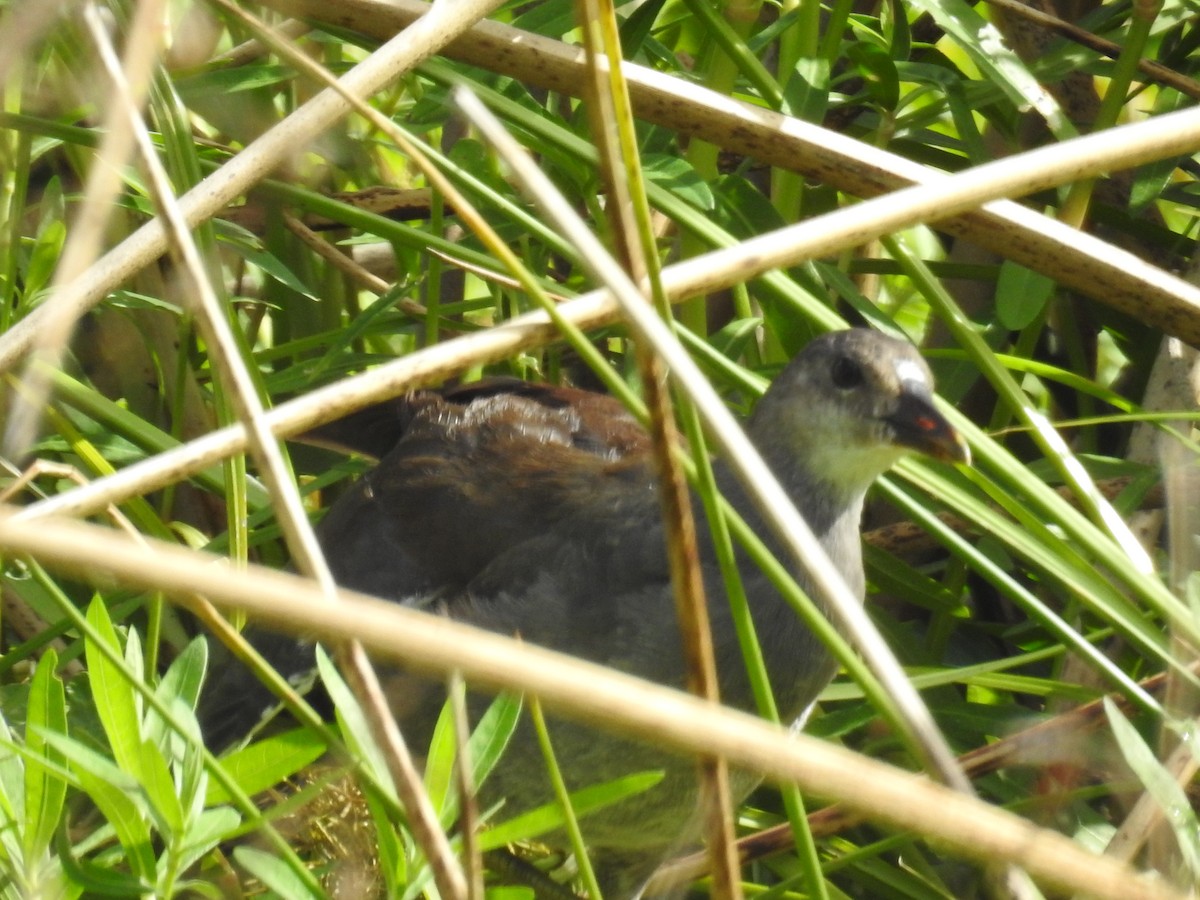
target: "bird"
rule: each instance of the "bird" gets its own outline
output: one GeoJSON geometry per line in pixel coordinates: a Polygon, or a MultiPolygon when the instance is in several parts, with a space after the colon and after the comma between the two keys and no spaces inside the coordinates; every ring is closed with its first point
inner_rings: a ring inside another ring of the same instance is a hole
{"type": "MultiPolygon", "coordinates": [[[[670,686],[684,686],[684,665],[672,597],[655,473],[647,433],[616,399],[579,389],[501,379],[413,393],[361,411],[310,435],[312,440],[378,458],[378,462],[334,503],[317,528],[320,543],[338,584],[545,646],[670,686]]],[[[913,450],[950,464],[969,461],[967,444],[934,404],[932,372],[913,344],[869,329],[853,328],[817,336],[785,366],[755,406],[745,425],[747,434],[807,521],[826,553],[860,601],[866,593],[859,526],[865,497],[874,480],[913,450]]],[[[580,825],[606,897],[634,897],[668,853],[699,837],[695,764],[650,745],[563,719],[551,719],[550,734],[565,780],[572,790],[635,772],[662,771],[662,780],[651,789],[585,816],[580,825]]],[[[740,556],[738,562],[781,718],[800,722],[837,670],[834,659],[753,563],[740,556]]],[[[754,710],[754,701],[710,539],[700,538],[700,563],[709,606],[721,701],[738,709],[754,710]]],[[[502,799],[513,814],[553,800],[531,725],[523,721],[482,790],[485,804],[502,799]]],[[[272,700],[248,673],[230,666],[203,723],[209,738],[247,729],[272,700]]],[[[416,746],[430,733],[444,697],[440,687],[399,670],[386,670],[381,679],[401,728],[416,746]]],[[[294,638],[259,633],[253,641],[284,676],[295,676],[313,666],[313,645],[294,638]]],[[[721,491],[772,550],[778,547],[731,471],[718,459],[714,468],[721,491]]],[[[754,787],[755,779],[741,774],[733,780],[738,801],[754,787]]],[[[808,592],[809,578],[799,569],[792,573],[808,592]]],[[[486,697],[471,706],[477,716],[486,697]]]]}

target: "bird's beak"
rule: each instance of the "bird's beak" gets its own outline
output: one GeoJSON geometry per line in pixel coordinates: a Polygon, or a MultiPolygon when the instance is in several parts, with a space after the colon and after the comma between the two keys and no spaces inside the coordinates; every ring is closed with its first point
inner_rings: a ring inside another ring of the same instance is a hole
{"type": "Polygon", "coordinates": [[[970,464],[970,450],[963,437],[936,408],[928,392],[907,390],[902,393],[898,407],[887,419],[895,432],[895,441],[898,445],[911,448],[944,462],[970,464]]]}

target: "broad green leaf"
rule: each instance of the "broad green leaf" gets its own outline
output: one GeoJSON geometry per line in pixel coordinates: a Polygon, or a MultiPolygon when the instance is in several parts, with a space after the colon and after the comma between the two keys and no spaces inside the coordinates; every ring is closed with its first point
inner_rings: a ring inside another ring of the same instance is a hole
{"type": "Polygon", "coordinates": [[[448,827],[457,815],[457,804],[452,800],[456,795],[453,784],[457,754],[453,707],[449,699],[443,704],[431,737],[424,767],[423,782],[434,809],[439,811],[444,825],[448,827]]]}
{"type": "Polygon", "coordinates": [[[487,896],[488,900],[535,900],[536,894],[532,888],[516,886],[495,885],[497,886],[489,886],[487,890],[487,896]]]}
{"type": "Polygon", "coordinates": [[[257,240],[252,238],[239,239],[230,236],[228,227],[223,227],[220,237],[221,242],[232,249],[249,263],[260,269],[263,273],[286,287],[315,302],[321,302],[320,298],[283,262],[278,257],[259,246],[257,240]]]}
{"type": "Polygon", "coordinates": [[[712,210],[714,206],[714,196],[709,186],[698,174],[688,161],[681,157],[663,154],[649,153],[642,156],[642,165],[645,176],[663,189],[667,190],[701,210],[712,210]]]}
{"type": "Polygon", "coordinates": [[[376,777],[395,796],[389,770],[369,728],[360,706],[326,652],[318,645],[316,649],[317,666],[322,681],[334,705],[343,739],[354,754],[368,763],[376,777]]]}
{"type": "Polygon", "coordinates": [[[129,773],[123,770],[110,758],[98,750],[75,738],[52,732],[46,732],[42,735],[46,742],[52,744],[69,762],[70,771],[77,775],[82,771],[111,784],[122,793],[127,795],[144,810],[144,798],[140,789],[140,783],[129,773]]]}
{"type": "Polygon", "coordinates": [[[522,709],[521,696],[503,692],[492,703],[472,732],[468,745],[474,767],[472,775],[476,787],[482,785],[502,756],[516,728],[522,709]]]}
{"type": "Polygon", "coordinates": [[[203,809],[203,789],[207,782],[202,753],[203,739],[195,711],[206,670],[208,647],[206,639],[198,637],[192,641],[172,663],[154,691],[156,699],[167,708],[175,722],[185,730],[183,735],[170,728],[155,709],[148,710],[145,728],[149,737],[161,751],[171,766],[181,804],[186,808],[185,819],[203,809]]]}
{"type": "Polygon", "coordinates": [[[24,288],[27,296],[35,296],[49,285],[61,257],[66,235],[66,223],[60,219],[47,222],[38,235],[24,273],[25,284],[24,288]]]}
{"type": "Polygon", "coordinates": [[[735,319],[731,321],[714,334],[709,337],[709,344],[719,353],[732,359],[740,358],[745,349],[755,338],[756,334],[762,325],[762,319],[757,317],[735,319]]]}
{"type": "Polygon", "coordinates": [[[200,696],[206,673],[208,657],[208,643],[203,637],[197,637],[190,642],[171,664],[162,678],[156,692],[160,699],[170,696],[178,698],[191,709],[195,709],[200,696]]]}
{"type": "Polygon", "coordinates": [[[912,38],[911,29],[909,25],[907,8],[901,0],[889,0],[888,7],[890,14],[887,21],[890,38],[889,44],[891,51],[890,57],[896,61],[908,60],[912,48],[912,38]]]}
{"type": "Polygon", "coordinates": [[[770,203],[750,181],[738,175],[728,175],[718,178],[714,185],[714,190],[717,200],[715,219],[731,233],[739,237],[747,237],[782,227],[785,223],[770,203]]]}
{"type": "MultiPolygon", "coordinates": [[[[25,740],[26,749],[30,756],[43,758],[53,767],[65,765],[64,757],[43,739],[46,732],[67,735],[67,721],[64,688],[56,674],[57,654],[51,648],[40,658],[31,684],[25,740]]],[[[59,775],[28,759],[25,765],[25,802],[26,819],[24,826],[25,857],[28,865],[40,858],[50,846],[62,815],[67,786],[59,775]]]]}
{"type": "Polygon", "coordinates": [[[264,64],[260,63],[253,66],[237,66],[210,70],[176,81],[176,87],[184,101],[199,96],[211,96],[259,89],[286,82],[294,77],[294,70],[289,66],[264,64]]]}
{"type": "Polygon", "coordinates": [[[1053,296],[1056,285],[1052,279],[1009,261],[1001,263],[1000,275],[996,288],[996,311],[999,321],[1007,328],[1014,331],[1022,330],[1035,321],[1053,296]]]}
{"type": "Polygon", "coordinates": [[[103,897],[141,897],[150,895],[151,888],[144,879],[112,867],[98,864],[77,856],[75,848],[71,846],[65,825],[56,833],[55,842],[58,860],[62,866],[64,873],[70,880],[71,897],[86,891],[88,896],[103,897]]]}
{"type": "MultiPolygon", "coordinates": [[[[468,757],[472,763],[472,783],[479,788],[500,759],[518,721],[522,705],[519,697],[509,694],[501,694],[491,703],[470,734],[468,740],[468,757]]],[[[456,749],[451,703],[447,701],[443,706],[431,740],[425,766],[425,785],[435,809],[443,810],[443,821],[453,821],[458,812],[458,792],[453,789],[454,780],[456,749]]]]}
{"type": "Polygon", "coordinates": [[[303,900],[303,898],[324,898],[324,894],[311,891],[310,886],[297,877],[291,869],[274,855],[243,845],[234,849],[233,854],[235,860],[278,896],[290,900],[303,900]]]}
{"type": "Polygon", "coordinates": [[[125,852],[125,858],[133,874],[148,884],[155,883],[156,861],[149,824],[150,812],[139,783],[109,760],[90,748],[62,735],[48,734],[44,738],[70,760],[71,769],[84,791],[112,827],[125,852]]]}
{"type": "MultiPolygon", "coordinates": [[[[141,755],[142,749],[142,730],[136,693],[125,674],[90,638],[85,649],[91,688],[97,712],[103,725],[118,766],[139,782],[143,779],[141,755]]],[[[97,594],[88,607],[87,618],[99,638],[111,653],[121,656],[121,647],[103,599],[97,594]]]]}
{"type": "Polygon", "coordinates": [[[900,87],[897,70],[891,54],[880,46],[865,42],[861,42],[851,45],[846,52],[866,86],[866,90],[873,101],[882,109],[890,111],[895,109],[899,103],[900,87]]]}
{"type": "MultiPolygon", "coordinates": [[[[561,827],[564,823],[564,818],[558,803],[550,803],[506,821],[484,831],[479,835],[480,846],[484,851],[498,849],[515,841],[530,840],[561,827]]],[[[651,789],[663,779],[663,772],[652,771],[633,774],[575,791],[570,794],[571,805],[581,820],[589,813],[651,789]]]]}
{"type": "Polygon", "coordinates": [[[17,749],[10,729],[4,715],[0,714],[0,845],[10,860],[20,860],[23,854],[22,824],[25,820],[26,795],[25,788],[25,763],[17,749]]]}
{"type": "Polygon", "coordinates": [[[166,835],[176,835],[184,828],[184,812],[174,779],[166,761],[157,744],[147,739],[142,741],[140,755],[141,785],[159,829],[166,835]]]}
{"type": "Polygon", "coordinates": [[[1001,89],[1019,109],[1032,108],[1045,118],[1051,129],[1061,139],[1074,136],[1075,130],[1058,105],[1024,63],[1008,45],[997,28],[962,0],[913,0],[915,8],[929,14],[957,43],[970,57],[975,66],[986,75],[989,83],[1001,89]]]}
{"type": "Polygon", "coordinates": [[[221,806],[203,812],[191,825],[183,837],[176,864],[180,870],[186,870],[221,843],[230,838],[240,825],[242,820],[241,816],[233,807],[221,806]]]}
{"type": "Polygon", "coordinates": [[[809,121],[818,122],[822,120],[828,106],[830,90],[830,73],[828,61],[819,57],[799,60],[784,88],[784,103],[782,111],[789,115],[809,121]]]}
{"type": "Polygon", "coordinates": [[[628,58],[638,53],[639,49],[647,38],[667,0],[647,0],[636,4],[634,9],[621,23],[621,44],[624,52],[628,58]]]}
{"type": "MultiPolygon", "coordinates": [[[[282,732],[254,742],[223,757],[220,762],[228,774],[247,795],[254,795],[275,785],[296,773],[319,758],[328,749],[310,730],[301,728],[282,732]]],[[[229,803],[231,799],[219,783],[213,781],[208,784],[205,803],[209,807],[229,803]]]]}

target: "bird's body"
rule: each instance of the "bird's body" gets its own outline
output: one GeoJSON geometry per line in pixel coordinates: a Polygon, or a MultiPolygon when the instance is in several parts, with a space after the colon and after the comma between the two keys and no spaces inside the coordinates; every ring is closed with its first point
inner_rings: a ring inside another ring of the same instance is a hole
{"type": "MultiPolygon", "coordinates": [[[[683,668],[654,473],[643,432],[615,401],[576,390],[527,387],[463,389],[416,395],[383,410],[352,445],[384,453],[379,464],[338,500],[319,527],[321,542],[338,583],[561,650],[668,685],[683,686],[683,668]]],[[[746,429],[853,590],[864,594],[858,522],[866,489],[906,448],[919,448],[947,458],[962,458],[960,440],[931,405],[929,371],[911,346],[868,331],[848,331],[818,339],[790,364],[761,401],[746,429]]],[[[664,770],[665,778],[656,788],[583,819],[583,829],[616,893],[632,891],[674,845],[694,837],[695,764],[644,744],[621,739],[567,721],[553,720],[550,737],[572,790],[642,770],[664,770]]],[[[740,567],[781,716],[791,720],[804,713],[835,672],[831,657],[755,567],[743,560],[740,567]]],[[[752,710],[753,699],[713,553],[702,537],[701,562],[712,622],[722,702],[752,710]]],[[[552,799],[530,727],[522,725],[486,786],[486,801],[505,798],[511,813],[552,799]]],[[[402,673],[388,673],[384,684],[402,726],[419,747],[440,708],[440,692],[402,673]]],[[[289,638],[270,638],[261,647],[284,674],[311,664],[311,650],[289,638]]],[[[722,490],[757,529],[758,518],[727,471],[717,468],[722,490]]],[[[734,779],[743,795],[754,780],[734,779]]]]}

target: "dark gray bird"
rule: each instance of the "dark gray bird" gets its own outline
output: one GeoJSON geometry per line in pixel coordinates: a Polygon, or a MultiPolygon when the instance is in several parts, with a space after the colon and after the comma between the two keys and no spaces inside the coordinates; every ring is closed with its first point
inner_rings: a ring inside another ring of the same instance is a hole
{"type": "MultiPolygon", "coordinates": [[[[655,482],[645,435],[614,399],[581,391],[506,381],[420,393],[357,414],[340,423],[340,443],[380,457],[380,463],[334,504],[318,529],[322,545],[339,584],[401,602],[429,606],[459,620],[563,651],[665,684],[682,686],[683,670],[655,482]]],[[[912,346],[865,329],[826,334],[810,343],[775,380],[746,424],[749,434],[853,590],[864,595],[859,526],[864,495],[874,480],[909,449],[951,462],[968,459],[964,442],[933,405],[930,370],[912,346]]],[[[585,818],[581,823],[608,896],[632,895],[671,849],[696,837],[694,763],[566,720],[551,720],[551,738],[572,790],[644,769],[666,771],[656,788],[585,818]]],[[[804,713],[834,674],[834,661],[754,566],[742,560],[742,573],[781,714],[791,721],[804,713]]],[[[530,727],[522,725],[485,787],[485,802],[504,797],[511,813],[552,800],[530,727]]],[[[702,541],[701,563],[709,599],[722,698],[729,705],[752,710],[753,700],[711,548],[702,541]]],[[[232,668],[204,714],[212,741],[247,729],[271,701],[243,670],[232,668]]],[[[427,683],[394,671],[383,676],[394,710],[414,746],[421,746],[441,706],[441,692],[427,683]]],[[[262,635],[259,647],[286,676],[312,667],[312,648],[293,639],[262,635]]],[[[760,523],[731,477],[718,468],[721,489],[753,526],[760,523]]],[[[755,782],[742,776],[734,780],[743,796],[755,782]]]]}

